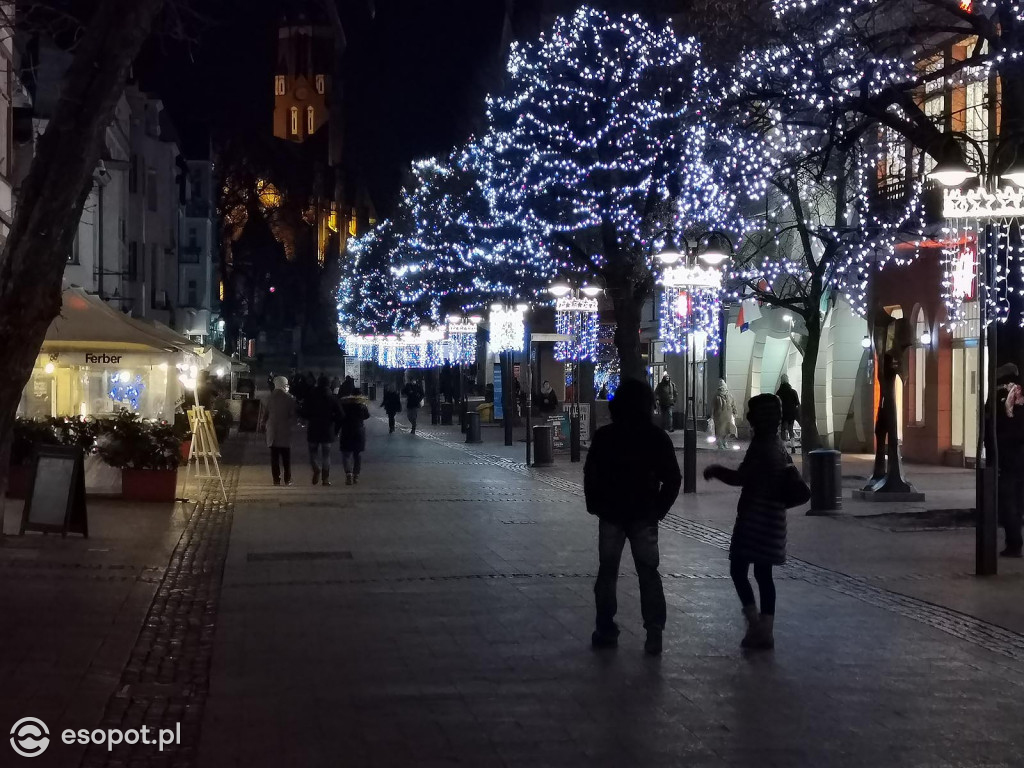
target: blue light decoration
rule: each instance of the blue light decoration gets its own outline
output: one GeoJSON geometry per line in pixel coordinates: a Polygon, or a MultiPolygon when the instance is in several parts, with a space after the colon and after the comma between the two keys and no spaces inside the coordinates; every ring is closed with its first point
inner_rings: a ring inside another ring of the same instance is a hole
{"type": "Polygon", "coordinates": [[[689,339],[693,339],[699,351],[703,349],[705,354],[716,354],[721,344],[720,325],[722,278],[721,272],[710,267],[689,266],[667,268],[659,281],[663,286],[659,307],[660,336],[663,342],[665,351],[675,353],[687,352],[689,339]]]}
{"type": "Polygon", "coordinates": [[[447,329],[447,344],[444,361],[453,365],[471,365],[476,362],[477,342],[477,324],[471,321],[449,322],[447,329]]]}
{"type": "Polygon", "coordinates": [[[566,296],[556,300],[556,333],[573,337],[571,342],[555,342],[555,359],[562,362],[597,361],[598,301],[592,298],[583,298],[566,296]]]}
{"type": "Polygon", "coordinates": [[[127,404],[134,411],[138,411],[139,401],[146,387],[140,375],[136,375],[133,382],[128,374],[124,372],[116,376],[108,392],[108,397],[114,402],[122,405],[127,404]]]}

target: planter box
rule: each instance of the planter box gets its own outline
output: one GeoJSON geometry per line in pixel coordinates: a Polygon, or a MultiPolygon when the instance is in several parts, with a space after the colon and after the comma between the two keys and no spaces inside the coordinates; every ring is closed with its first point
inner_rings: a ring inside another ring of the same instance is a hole
{"type": "Polygon", "coordinates": [[[143,502],[172,502],[176,499],[177,470],[154,470],[122,469],[122,496],[124,500],[143,502]]]}
{"type": "Polygon", "coordinates": [[[6,495],[10,498],[19,499],[26,499],[28,488],[29,475],[31,471],[31,466],[27,465],[12,466],[9,467],[7,485],[7,491],[6,495]]]}

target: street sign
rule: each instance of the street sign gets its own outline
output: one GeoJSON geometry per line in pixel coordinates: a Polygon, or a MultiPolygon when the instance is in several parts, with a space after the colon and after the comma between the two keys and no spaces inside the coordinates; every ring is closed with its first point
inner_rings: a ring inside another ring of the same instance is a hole
{"type": "Polygon", "coordinates": [[[568,334],[546,333],[535,333],[531,335],[531,343],[564,342],[571,342],[574,338],[568,334]]]}

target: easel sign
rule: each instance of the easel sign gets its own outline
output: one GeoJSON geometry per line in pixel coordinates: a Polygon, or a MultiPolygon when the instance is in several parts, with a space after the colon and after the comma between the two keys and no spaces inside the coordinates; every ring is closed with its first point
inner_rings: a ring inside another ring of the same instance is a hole
{"type": "Polygon", "coordinates": [[[210,412],[201,405],[188,411],[189,421],[193,434],[186,470],[185,486],[187,490],[190,478],[194,473],[197,480],[209,479],[216,480],[220,487],[224,501],[228,500],[219,464],[220,452],[210,412]]]}
{"type": "Polygon", "coordinates": [[[37,531],[45,533],[59,533],[64,537],[70,532],[88,537],[83,454],[81,448],[70,446],[42,446],[36,449],[19,534],[24,535],[26,531],[37,531]]]}

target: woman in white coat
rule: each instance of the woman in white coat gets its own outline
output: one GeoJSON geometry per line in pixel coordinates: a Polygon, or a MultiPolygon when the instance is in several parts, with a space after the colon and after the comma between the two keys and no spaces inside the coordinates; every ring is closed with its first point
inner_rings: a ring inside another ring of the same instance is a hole
{"type": "Polygon", "coordinates": [[[713,417],[717,439],[718,449],[729,449],[729,440],[737,436],[735,402],[724,379],[720,379],[718,390],[713,402],[713,417]]]}

